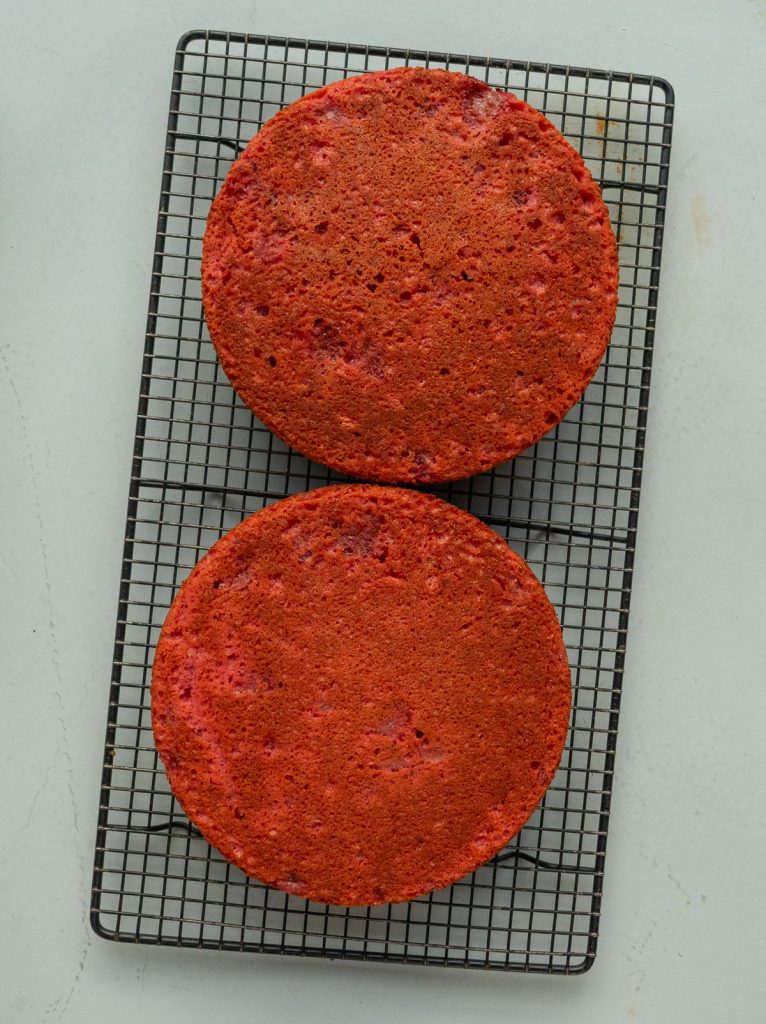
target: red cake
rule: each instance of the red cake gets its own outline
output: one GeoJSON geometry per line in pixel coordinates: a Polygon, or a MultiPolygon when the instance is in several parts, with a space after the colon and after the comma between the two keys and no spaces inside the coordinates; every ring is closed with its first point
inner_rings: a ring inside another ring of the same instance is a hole
{"type": "Polygon", "coordinates": [[[570,676],[559,624],[540,584],[525,563],[496,534],[466,512],[416,491],[356,484],[322,489],[273,504],[229,532],[197,565],[170,608],[157,648],[152,679],[152,719],[155,737],[174,794],[210,843],[247,873],[286,892],[328,903],[366,905],[405,900],[450,884],[494,856],[525,823],[553,778],[562,752],[570,707],[570,676]]]}
{"type": "Polygon", "coordinates": [[[618,279],[616,242],[600,192],[579,155],[544,116],[520,100],[462,74],[416,68],[399,68],[333,83],[292,104],[265,125],[234,164],[210,212],[204,242],[202,281],[206,319],[221,363],[242,399],[270,429],[305,455],[359,478],[386,481],[442,481],[475,474],[517,454],[553,427],[582,394],[604,354],[614,322],[618,279]]]}

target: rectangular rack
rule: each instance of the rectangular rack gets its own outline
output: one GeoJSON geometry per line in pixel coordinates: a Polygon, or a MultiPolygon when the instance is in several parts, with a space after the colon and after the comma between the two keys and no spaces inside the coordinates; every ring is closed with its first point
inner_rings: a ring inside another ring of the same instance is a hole
{"type": "Polygon", "coordinates": [[[673,93],[668,83],[653,77],[489,58],[195,30],[179,40],[175,61],[126,531],[92,891],[92,925],[102,937],[129,942],[568,974],[586,971],[595,957],[632,576],[672,127],[673,93]],[[532,566],[558,611],[571,661],[575,698],[566,753],[551,788],[526,827],[502,854],[450,888],[404,904],[346,909],[316,904],[261,885],[229,864],[190,827],[172,797],[152,739],[149,704],[152,655],[169,603],[194,564],[222,534],[269,502],[343,478],[292,451],[263,427],[239,401],[219,366],[204,324],[200,288],[201,241],[208,209],[238,150],[278,109],[327,82],[406,63],[462,71],[523,97],[549,117],[585,158],[608,203],[620,250],[619,306],[612,344],[582,402],[535,447],[484,475],[431,490],[489,523],[532,566]]]}

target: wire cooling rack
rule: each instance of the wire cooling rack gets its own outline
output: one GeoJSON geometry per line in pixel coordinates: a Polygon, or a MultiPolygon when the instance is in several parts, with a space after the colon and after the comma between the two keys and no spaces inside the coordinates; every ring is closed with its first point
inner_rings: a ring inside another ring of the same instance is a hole
{"type": "Polygon", "coordinates": [[[595,957],[633,563],[673,116],[673,93],[668,83],[652,77],[504,60],[197,30],[181,38],[176,53],[126,531],[93,882],[92,923],[99,935],[120,941],[556,973],[582,973],[595,957]],[[150,662],[172,596],[200,556],[243,517],[284,496],[343,478],[291,450],[266,430],[238,400],[215,357],[204,323],[200,290],[201,239],[209,206],[237,152],[270,116],[308,91],[341,77],[408,63],[463,71],[522,97],[547,114],[585,158],[609,205],[620,248],[619,308],[611,346],[583,401],[535,447],[484,475],[432,490],[487,522],[531,563],[560,615],[573,672],[574,700],[568,743],[560,769],[543,802],[522,832],[498,857],[455,885],[411,902],[374,908],[342,908],[316,904],[261,885],[230,865],[190,827],[171,795],[153,744],[149,706],[150,662]]]}

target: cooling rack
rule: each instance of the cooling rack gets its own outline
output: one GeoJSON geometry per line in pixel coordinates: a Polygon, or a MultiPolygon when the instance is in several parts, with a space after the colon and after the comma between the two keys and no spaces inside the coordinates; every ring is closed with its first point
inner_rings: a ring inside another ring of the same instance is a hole
{"type": "Polygon", "coordinates": [[[93,880],[91,921],[100,936],[127,942],[569,974],[589,969],[596,950],[637,523],[673,116],[673,93],[668,83],[655,77],[501,59],[196,30],[182,37],[176,51],[126,529],[93,880]],[[238,150],[278,110],[314,88],[346,76],[404,64],[460,70],[515,93],[546,113],[585,158],[608,203],[620,250],[619,307],[611,347],[581,403],[535,447],[486,474],[432,490],[489,523],[536,570],[561,619],[572,668],[574,699],[567,750],[546,799],[517,838],[498,857],[451,887],[408,903],[371,908],[332,908],[267,888],[232,867],[191,828],[171,796],[150,732],[149,689],[153,649],[172,596],[199,557],[242,518],[277,499],[343,478],[295,453],[266,430],[239,401],[219,366],[204,325],[200,289],[201,239],[209,206],[238,150]]]}

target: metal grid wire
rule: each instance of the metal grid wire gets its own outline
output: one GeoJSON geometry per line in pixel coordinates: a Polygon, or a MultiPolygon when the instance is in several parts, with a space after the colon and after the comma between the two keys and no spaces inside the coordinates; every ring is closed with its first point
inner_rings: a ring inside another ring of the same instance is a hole
{"type": "Polygon", "coordinates": [[[595,956],[633,561],[673,112],[672,88],[656,78],[521,62],[217,32],[193,32],[180,39],[176,55],[127,523],[93,884],[92,922],[99,935],[123,941],[557,973],[587,970],[595,956]],[[151,662],[158,633],[174,593],[199,557],[242,518],[279,498],[343,478],[289,449],[265,429],[238,400],[216,359],[204,324],[200,290],[201,239],[209,206],[239,148],[280,108],[318,86],[354,74],[408,63],[465,71],[501,89],[509,89],[546,113],[581,153],[604,191],[620,246],[619,308],[611,347],[583,401],[539,444],[491,472],[432,490],[487,522],[530,563],[559,612],[572,665],[574,700],[568,743],[560,769],[542,804],[518,837],[494,860],[451,887],[408,903],[372,908],[332,908],[267,888],[226,862],[187,823],[171,795],[152,740],[149,705],[151,662]]]}

